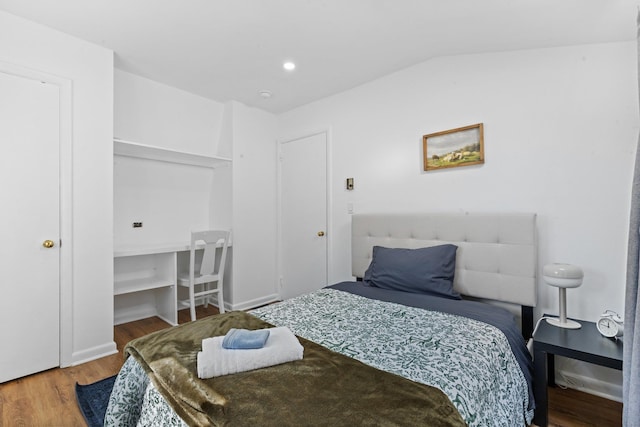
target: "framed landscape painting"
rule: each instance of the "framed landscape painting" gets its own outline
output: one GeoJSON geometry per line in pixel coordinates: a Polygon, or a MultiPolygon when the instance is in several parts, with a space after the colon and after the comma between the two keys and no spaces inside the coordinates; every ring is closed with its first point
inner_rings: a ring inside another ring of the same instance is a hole
{"type": "Polygon", "coordinates": [[[472,125],[425,135],[423,137],[423,144],[424,170],[426,171],[463,166],[484,164],[483,123],[472,125]]]}

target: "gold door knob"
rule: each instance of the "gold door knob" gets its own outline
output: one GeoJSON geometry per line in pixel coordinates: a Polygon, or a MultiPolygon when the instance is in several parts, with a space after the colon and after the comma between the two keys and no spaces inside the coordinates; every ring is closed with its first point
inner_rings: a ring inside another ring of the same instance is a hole
{"type": "Polygon", "coordinates": [[[54,241],[50,240],[45,240],[42,245],[46,248],[51,248],[55,245],[54,241]]]}
{"type": "Polygon", "coordinates": [[[320,231],[316,234],[320,237],[323,237],[325,235],[324,231],[320,231]]]}

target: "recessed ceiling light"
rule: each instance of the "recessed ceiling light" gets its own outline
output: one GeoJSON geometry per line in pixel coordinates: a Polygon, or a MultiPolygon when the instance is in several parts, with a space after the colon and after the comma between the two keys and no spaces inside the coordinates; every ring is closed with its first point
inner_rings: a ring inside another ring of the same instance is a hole
{"type": "Polygon", "coordinates": [[[288,61],[283,64],[283,68],[288,71],[291,71],[295,69],[296,67],[295,63],[288,61]]]}

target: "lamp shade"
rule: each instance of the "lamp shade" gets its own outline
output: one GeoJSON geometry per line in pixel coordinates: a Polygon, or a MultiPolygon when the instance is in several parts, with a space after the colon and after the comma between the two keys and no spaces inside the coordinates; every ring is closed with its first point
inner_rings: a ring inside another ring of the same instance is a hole
{"type": "Polygon", "coordinates": [[[544,281],[548,284],[555,287],[570,288],[578,287],[582,284],[583,272],[581,268],[575,265],[559,263],[554,263],[544,266],[543,271],[544,281]]]}
{"type": "Polygon", "coordinates": [[[577,329],[581,328],[581,324],[575,321],[567,319],[566,314],[566,289],[578,287],[582,284],[583,278],[583,272],[581,268],[575,265],[560,263],[554,263],[543,266],[543,278],[546,283],[559,289],[559,316],[557,319],[553,318],[546,318],[547,322],[555,326],[570,329],[577,329]]]}

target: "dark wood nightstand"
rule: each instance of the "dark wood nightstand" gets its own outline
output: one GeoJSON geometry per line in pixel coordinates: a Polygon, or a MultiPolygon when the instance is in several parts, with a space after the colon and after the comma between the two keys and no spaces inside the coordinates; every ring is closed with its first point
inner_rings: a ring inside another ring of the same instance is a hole
{"type": "Polygon", "coordinates": [[[534,423],[541,427],[548,426],[548,409],[547,386],[555,386],[554,357],[556,355],[583,361],[615,369],[622,370],[623,354],[623,341],[603,337],[598,331],[594,322],[580,321],[582,328],[573,330],[556,327],[542,320],[533,337],[534,363],[534,392],[536,407],[534,423]]]}

